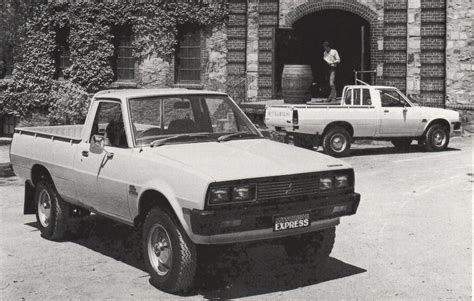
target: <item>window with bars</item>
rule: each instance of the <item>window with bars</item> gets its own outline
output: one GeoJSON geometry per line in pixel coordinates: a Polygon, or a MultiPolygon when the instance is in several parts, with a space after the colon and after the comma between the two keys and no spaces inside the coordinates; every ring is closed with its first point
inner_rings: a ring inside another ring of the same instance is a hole
{"type": "Polygon", "coordinates": [[[63,78],[65,69],[71,66],[70,53],[68,40],[69,36],[69,27],[64,27],[56,30],[56,42],[57,48],[55,57],[56,67],[56,72],[57,78],[63,78]]]}
{"type": "Polygon", "coordinates": [[[191,84],[197,84],[201,82],[201,34],[199,28],[190,26],[187,26],[180,28],[179,33],[178,47],[176,55],[176,83],[191,84]]]}
{"type": "Polygon", "coordinates": [[[135,79],[135,57],[133,57],[133,51],[132,40],[133,38],[130,26],[120,26],[115,28],[114,29],[114,40],[115,52],[112,64],[115,76],[115,80],[131,80],[135,79]]]}

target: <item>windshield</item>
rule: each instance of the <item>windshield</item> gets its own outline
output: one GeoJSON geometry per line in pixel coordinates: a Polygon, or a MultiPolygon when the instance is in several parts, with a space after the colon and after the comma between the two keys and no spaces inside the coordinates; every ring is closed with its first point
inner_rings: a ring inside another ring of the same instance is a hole
{"type": "Polygon", "coordinates": [[[130,114],[134,136],[134,143],[137,145],[146,145],[157,140],[174,137],[171,139],[165,139],[174,143],[182,143],[192,141],[197,141],[216,140],[223,135],[239,132],[249,133],[238,137],[243,138],[260,137],[260,135],[254,126],[245,118],[243,114],[233,102],[227,96],[187,95],[181,96],[165,96],[129,99],[129,106],[130,114]],[[179,139],[174,139],[179,135],[184,135],[179,139]]]}

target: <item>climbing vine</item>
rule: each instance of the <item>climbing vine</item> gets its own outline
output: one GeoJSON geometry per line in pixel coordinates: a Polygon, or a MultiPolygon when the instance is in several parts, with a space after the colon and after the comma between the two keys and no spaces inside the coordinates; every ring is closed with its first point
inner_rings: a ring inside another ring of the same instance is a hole
{"type": "Polygon", "coordinates": [[[56,81],[57,71],[54,54],[58,49],[56,38],[58,30],[69,27],[69,44],[71,65],[63,71],[64,79],[74,84],[74,88],[67,88],[69,96],[82,95],[84,91],[93,92],[106,88],[112,83],[114,76],[110,61],[114,54],[114,50],[112,29],[117,26],[129,26],[133,33],[133,54],[139,61],[154,54],[164,59],[171,59],[175,51],[179,26],[186,24],[201,26],[217,25],[223,22],[228,14],[227,1],[186,1],[164,1],[137,3],[133,1],[118,1],[110,2],[84,1],[56,4],[52,1],[37,6],[33,13],[33,17],[28,19],[20,28],[20,41],[16,48],[15,69],[12,82],[8,84],[8,88],[0,96],[0,104],[3,104],[4,110],[24,115],[34,110],[47,111],[58,107],[56,98],[58,89],[64,89],[65,81],[56,81]]]}

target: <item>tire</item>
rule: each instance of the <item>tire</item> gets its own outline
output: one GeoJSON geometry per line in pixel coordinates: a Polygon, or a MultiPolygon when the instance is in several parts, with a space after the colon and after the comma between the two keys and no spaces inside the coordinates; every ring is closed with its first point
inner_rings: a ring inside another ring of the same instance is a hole
{"type": "Polygon", "coordinates": [[[334,245],[335,239],[335,227],[334,227],[320,231],[306,234],[295,237],[289,237],[285,239],[283,245],[287,253],[289,262],[294,263],[300,263],[309,264],[315,267],[323,265],[328,259],[334,245]]]}
{"type": "Polygon", "coordinates": [[[424,143],[426,151],[430,152],[434,152],[446,150],[450,140],[449,131],[446,127],[441,124],[434,124],[429,127],[424,136],[424,143]]]}
{"type": "Polygon", "coordinates": [[[303,136],[298,135],[294,135],[293,138],[293,145],[299,147],[308,149],[312,150],[314,146],[311,141],[311,139],[303,136]]]}
{"type": "Polygon", "coordinates": [[[68,219],[70,207],[59,195],[51,182],[42,180],[36,184],[35,201],[36,216],[41,234],[44,238],[52,240],[61,240],[65,238],[68,226],[68,219]]]}
{"type": "Polygon", "coordinates": [[[391,140],[392,143],[399,152],[405,152],[409,151],[412,140],[411,138],[395,138],[391,140]]]}
{"type": "Polygon", "coordinates": [[[170,293],[184,292],[188,291],[192,288],[196,271],[197,257],[196,246],[191,241],[179,223],[172,214],[165,210],[155,207],[149,211],[144,221],[142,238],[144,259],[146,267],[151,277],[150,281],[154,286],[163,291],[170,293]]]}
{"type": "Polygon", "coordinates": [[[335,127],[328,130],[323,139],[323,145],[325,153],[334,157],[344,157],[350,154],[351,141],[351,137],[347,130],[343,128],[339,127],[335,127]]]}

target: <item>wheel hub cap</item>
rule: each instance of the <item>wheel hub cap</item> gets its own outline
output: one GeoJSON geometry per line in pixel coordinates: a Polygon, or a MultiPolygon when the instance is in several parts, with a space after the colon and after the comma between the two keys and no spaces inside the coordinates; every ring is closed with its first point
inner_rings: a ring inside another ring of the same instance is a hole
{"type": "Polygon", "coordinates": [[[440,132],[441,131],[436,131],[433,136],[433,141],[435,145],[440,146],[444,144],[445,140],[446,137],[445,137],[444,133],[440,132]]]}
{"type": "Polygon", "coordinates": [[[344,149],[346,142],[344,138],[340,136],[334,136],[331,143],[333,150],[338,151],[340,151],[344,149]]]}
{"type": "Polygon", "coordinates": [[[149,233],[148,242],[148,251],[150,262],[157,273],[161,276],[163,276],[167,274],[171,268],[172,260],[172,250],[168,233],[164,227],[156,223],[152,228],[149,233]]]}
{"type": "Polygon", "coordinates": [[[38,211],[38,218],[41,225],[44,228],[48,226],[50,222],[51,214],[51,198],[47,190],[45,189],[40,192],[37,209],[38,211]]]}

